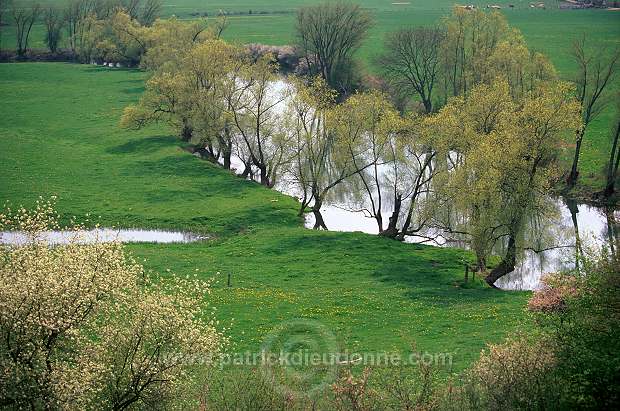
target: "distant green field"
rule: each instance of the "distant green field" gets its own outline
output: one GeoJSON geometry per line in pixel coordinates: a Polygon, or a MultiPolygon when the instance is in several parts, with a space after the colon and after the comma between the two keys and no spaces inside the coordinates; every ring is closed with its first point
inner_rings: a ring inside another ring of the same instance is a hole
{"type": "MultiPolygon", "coordinates": [[[[493,2],[504,6],[503,10],[510,23],[522,31],[530,47],[546,54],[550,57],[563,77],[569,78],[576,68],[570,56],[571,42],[578,36],[586,32],[595,47],[620,47],[620,12],[601,10],[557,10],[557,1],[547,2],[548,10],[530,9],[528,0],[493,2]],[[515,8],[507,8],[507,4],[514,4],[515,8]]],[[[269,44],[286,44],[294,41],[294,13],[299,6],[319,2],[296,0],[287,1],[281,0],[206,1],[194,0],[180,0],[164,3],[163,16],[177,15],[182,18],[195,18],[206,13],[210,16],[216,15],[220,10],[230,13],[230,25],[225,34],[226,39],[242,43],[258,42],[269,44]]],[[[377,70],[370,63],[372,57],[380,52],[385,33],[401,27],[433,24],[449,13],[455,2],[451,0],[415,0],[409,1],[359,0],[359,4],[369,9],[377,22],[359,55],[370,72],[377,70]]],[[[614,112],[608,110],[591,126],[585,140],[581,160],[581,178],[579,186],[575,190],[577,194],[600,190],[603,185],[602,171],[605,165],[610,147],[611,121],[614,112]]],[[[31,47],[43,48],[44,28],[40,25],[33,28],[31,47]]],[[[1,48],[14,47],[15,37],[13,27],[4,27],[1,48]]],[[[67,2],[63,0],[43,0],[42,4],[60,7],[67,2]]],[[[567,163],[572,158],[569,149],[562,158],[567,163]]],[[[488,2],[468,2],[484,7],[488,2]]],[[[613,86],[620,89],[620,79],[613,86]]]]}
{"type": "Polygon", "coordinates": [[[109,70],[92,66],[57,63],[0,64],[0,203],[9,200],[14,204],[31,205],[38,196],[58,195],[58,208],[64,217],[89,212],[104,225],[171,228],[206,232],[214,237],[212,241],[177,245],[129,245],[129,249],[144,262],[145,268],[163,273],[168,269],[182,275],[194,274],[219,280],[210,299],[223,326],[230,326],[231,350],[258,350],[262,338],[281,321],[298,317],[319,320],[335,333],[344,349],[360,351],[407,351],[415,341],[419,350],[453,353],[455,370],[461,370],[475,359],[486,341],[498,341],[525,321],[524,305],[529,293],[501,292],[481,287],[466,289],[454,285],[463,275],[463,251],[400,243],[366,234],[318,232],[304,229],[296,213],[296,202],[291,198],[235,176],[182,150],[178,141],[162,126],[134,132],[119,129],[118,121],[122,107],[136,100],[142,91],[144,74],[136,70],[109,70]],[[226,274],[231,273],[232,287],[226,287],[226,274]]]}

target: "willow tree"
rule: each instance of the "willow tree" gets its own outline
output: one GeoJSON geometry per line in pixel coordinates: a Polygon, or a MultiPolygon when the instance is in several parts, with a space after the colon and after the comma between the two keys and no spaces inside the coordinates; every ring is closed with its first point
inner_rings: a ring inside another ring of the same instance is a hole
{"type": "Polygon", "coordinates": [[[308,83],[299,79],[294,82],[295,92],[287,102],[286,127],[291,135],[290,143],[293,157],[288,168],[292,182],[301,196],[300,216],[308,207],[315,217],[314,229],[328,229],[321,213],[321,208],[336,187],[342,185],[345,181],[371,167],[376,163],[378,150],[374,152],[366,134],[369,124],[366,115],[371,115],[373,97],[356,95],[340,104],[335,103],[337,93],[319,76],[308,83]]]}
{"type": "Polygon", "coordinates": [[[569,84],[558,82],[542,82],[533,90],[528,92],[520,99],[513,99],[507,80],[498,80],[489,85],[477,85],[467,96],[454,99],[435,116],[427,120],[430,128],[437,135],[451,136],[454,140],[454,148],[460,155],[459,161],[454,163],[452,171],[445,174],[446,184],[441,189],[452,204],[465,218],[459,221],[454,219],[444,227],[450,231],[466,236],[477,256],[479,268],[484,270],[486,258],[495,244],[501,240],[506,242],[506,252],[501,262],[484,279],[492,286],[498,279],[514,270],[517,254],[517,242],[527,216],[541,209],[541,200],[548,191],[557,169],[557,149],[564,134],[571,131],[581,123],[578,114],[579,104],[572,96],[573,89],[569,84]]]}
{"type": "Polygon", "coordinates": [[[241,78],[250,63],[241,48],[234,46],[223,41],[212,39],[204,42],[192,48],[181,61],[182,72],[186,74],[190,83],[188,91],[192,94],[186,98],[192,102],[191,116],[194,132],[200,151],[204,148],[208,157],[214,161],[222,160],[226,169],[230,168],[233,151],[234,125],[231,114],[235,100],[246,87],[241,78]]]}
{"type": "Polygon", "coordinates": [[[181,72],[175,73],[162,72],[155,75],[146,82],[145,90],[138,103],[125,108],[121,120],[121,126],[126,128],[139,129],[151,123],[164,122],[170,125],[176,130],[184,142],[189,142],[193,139],[194,129],[192,115],[193,106],[191,77],[186,73],[181,72]]]}
{"type": "Polygon", "coordinates": [[[141,38],[146,47],[146,51],[141,62],[142,66],[150,70],[153,76],[146,82],[145,92],[138,103],[125,108],[121,122],[122,126],[137,129],[154,122],[166,122],[176,130],[184,142],[189,142],[193,140],[195,131],[194,120],[195,93],[199,85],[186,66],[186,60],[191,50],[203,43],[212,39],[212,35],[203,22],[183,22],[173,18],[168,20],[159,20],[152,26],[144,29],[141,33],[141,38]]]}
{"type": "Polygon", "coordinates": [[[334,116],[336,93],[321,77],[316,77],[308,84],[299,79],[294,82],[296,91],[287,103],[286,125],[292,136],[291,141],[291,146],[294,156],[288,167],[291,175],[291,181],[301,194],[300,216],[309,207],[315,218],[314,229],[328,229],[321,213],[321,208],[331,190],[350,176],[349,170],[346,166],[348,157],[343,150],[345,146],[334,131],[334,116]]]}
{"type": "Polygon", "coordinates": [[[288,143],[290,135],[283,126],[282,114],[284,110],[285,91],[276,89],[277,73],[277,64],[273,59],[272,55],[268,54],[258,58],[255,62],[247,65],[241,79],[242,86],[238,93],[233,93],[228,100],[229,104],[228,114],[232,119],[235,129],[245,146],[253,165],[258,169],[261,184],[270,187],[275,185],[284,165],[290,161],[291,156],[288,143]]]}
{"type": "MultiPolygon", "coordinates": [[[[298,78],[293,80],[295,92],[287,102],[285,124],[292,136],[291,141],[292,150],[296,153],[287,168],[291,182],[297,190],[300,198],[300,205],[299,214],[301,217],[308,207],[313,203],[315,196],[320,197],[320,193],[324,176],[328,171],[328,163],[330,151],[333,141],[328,130],[327,119],[328,113],[335,103],[336,93],[328,87],[324,80],[317,78],[309,84],[298,78]]],[[[319,202],[312,208],[315,218],[315,229],[326,227],[320,211],[323,202],[319,202]]]]}
{"type": "Polygon", "coordinates": [[[401,117],[383,94],[376,92],[357,93],[337,108],[339,121],[335,125],[335,130],[341,137],[344,144],[344,155],[352,162],[351,174],[345,181],[343,188],[346,192],[347,208],[359,212],[376,221],[379,234],[386,237],[403,240],[405,236],[418,232],[423,224],[417,224],[419,201],[432,177],[431,165],[435,154],[422,144],[415,130],[415,121],[401,117]],[[384,218],[384,214],[388,214],[387,225],[384,218]]]}
{"type": "Polygon", "coordinates": [[[193,46],[213,38],[213,32],[207,24],[206,20],[202,20],[182,21],[175,17],[166,19],[159,19],[154,22],[145,33],[145,39],[147,46],[147,50],[141,61],[141,66],[146,69],[153,72],[158,70],[171,72],[176,71],[181,68],[181,61],[193,46]]]}

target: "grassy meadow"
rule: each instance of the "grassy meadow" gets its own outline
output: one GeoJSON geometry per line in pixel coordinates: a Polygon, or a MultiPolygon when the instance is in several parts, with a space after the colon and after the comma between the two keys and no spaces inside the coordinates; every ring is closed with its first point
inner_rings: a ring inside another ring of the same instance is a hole
{"type": "MultiPolygon", "coordinates": [[[[528,1],[521,0],[511,1],[501,0],[493,4],[504,5],[503,11],[511,24],[522,31],[530,48],[543,52],[550,57],[562,77],[569,79],[576,68],[570,54],[572,40],[586,32],[594,47],[620,47],[620,12],[601,10],[557,10],[557,1],[547,1],[547,10],[531,9],[528,1]],[[507,4],[513,4],[515,8],[508,8],[507,4]]],[[[224,35],[227,40],[242,43],[289,44],[294,41],[295,10],[300,6],[319,2],[298,0],[285,1],[281,0],[204,1],[196,0],[180,0],[172,3],[164,2],[162,12],[163,17],[174,15],[184,19],[191,19],[206,15],[211,17],[222,11],[229,13],[229,26],[224,35]]],[[[455,2],[451,0],[418,0],[412,1],[360,0],[356,2],[370,10],[376,23],[359,54],[360,59],[368,72],[376,71],[377,67],[370,62],[380,52],[384,35],[402,26],[432,25],[449,13],[455,2]]],[[[614,112],[609,108],[595,121],[591,124],[583,144],[580,162],[581,173],[579,183],[572,194],[577,197],[589,197],[590,193],[601,190],[604,184],[603,171],[608,159],[614,112]]],[[[44,30],[41,24],[32,28],[31,47],[44,49],[44,30]]],[[[0,48],[11,48],[15,43],[14,27],[8,26],[3,28],[0,48]]],[[[571,165],[573,141],[568,139],[563,159],[567,170],[571,165]]],[[[41,5],[59,7],[65,4],[66,0],[41,0],[41,5]]],[[[489,2],[475,1],[470,3],[483,7],[489,2]]],[[[614,84],[614,90],[620,90],[620,78],[614,84]]]]}
{"type": "Polygon", "coordinates": [[[475,360],[486,342],[499,340],[528,320],[523,308],[529,292],[498,292],[487,287],[457,287],[463,275],[462,259],[469,257],[461,250],[406,244],[358,233],[316,232],[304,229],[296,213],[296,200],[241,179],[184,151],[179,143],[164,127],[154,127],[137,132],[122,130],[117,126],[122,107],[136,100],[142,91],[144,74],[136,70],[109,70],[97,67],[59,63],[0,64],[0,199],[30,206],[38,196],[58,196],[58,211],[65,217],[93,213],[91,218],[107,226],[176,228],[211,234],[210,241],[172,245],[134,244],[126,246],[149,270],[199,276],[217,281],[209,299],[232,342],[231,350],[258,350],[265,334],[282,321],[299,317],[319,320],[336,334],[342,347],[351,351],[408,351],[413,344],[421,351],[453,353],[453,371],[461,370],[475,360]],[[226,285],[227,273],[231,273],[232,287],[226,285]]]}

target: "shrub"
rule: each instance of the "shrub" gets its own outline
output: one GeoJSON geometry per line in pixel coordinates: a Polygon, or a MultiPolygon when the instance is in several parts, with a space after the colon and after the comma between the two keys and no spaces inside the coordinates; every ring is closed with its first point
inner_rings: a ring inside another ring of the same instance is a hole
{"type": "Polygon", "coordinates": [[[294,72],[297,68],[299,64],[299,58],[294,47],[285,45],[281,46],[266,45],[257,43],[253,43],[246,46],[249,56],[255,61],[259,60],[264,55],[271,54],[278,64],[279,69],[286,73],[294,72]]]}
{"type": "Polygon", "coordinates": [[[559,373],[562,379],[562,385],[567,387],[569,395],[565,400],[568,406],[586,409],[616,409],[620,403],[620,390],[617,383],[620,377],[620,256],[617,251],[595,257],[589,256],[583,259],[582,271],[585,275],[576,275],[571,278],[577,292],[572,292],[565,300],[563,312],[546,315],[540,323],[543,330],[556,341],[556,354],[559,373]]]}
{"type": "Polygon", "coordinates": [[[533,312],[550,313],[560,313],[566,310],[567,306],[567,300],[577,295],[577,282],[574,276],[563,274],[551,274],[544,276],[541,280],[541,288],[535,291],[528,302],[528,309],[533,312]]]}
{"type": "Polygon", "coordinates": [[[32,212],[22,208],[14,212],[9,209],[0,215],[0,230],[22,230],[27,239],[23,245],[0,245],[0,404],[17,408],[46,408],[81,409],[90,407],[124,409],[138,405],[160,408],[173,399],[179,404],[193,392],[192,373],[189,362],[194,355],[208,356],[218,352],[224,339],[211,322],[203,322],[208,317],[203,300],[209,290],[208,283],[175,277],[163,279],[145,275],[143,268],[128,255],[120,243],[83,243],[78,226],[72,227],[73,233],[68,244],[51,246],[40,239],[43,231],[59,228],[52,203],[40,201],[32,212]]]}
{"type": "Polygon", "coordinates": [[[488,350],[482,353],[480,358],[468,375],[465,390],[466,396],[471,408],[481,407],[485,409],[544,409],[555,408],[561,395],[560,391],[556,385],[558,381],[554,372],[557,362],[554,352],[554,342],[547,340],[519,335],[502,344],[489,346],[488,350]]]}

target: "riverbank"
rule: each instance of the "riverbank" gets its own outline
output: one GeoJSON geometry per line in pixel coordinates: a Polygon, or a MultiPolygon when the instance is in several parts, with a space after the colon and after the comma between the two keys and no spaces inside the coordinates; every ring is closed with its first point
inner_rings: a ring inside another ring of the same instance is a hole
{"type": "Polygon", "coordinates": [[[166,273],[168,269],[181,275],[198,274],[201,278],[218,280],[211,297],[222,325],[227,327],[235,350],[256,350],[268,331],[285,319],[300,317],[315,319],[333,330],[344,347],[358,351],[409,351],[414,341],[420,350],[455,353],[453,370],[461,370],[473,362],[486,342],[497,342],[527,320],[524,308],[529,292],[504,293],[479,286],[462,287],[464,251],[401,243],[360,233],[314,232],[303,228],[295,199],[236,177],[214,165],[198,159],[182,149],[178,140],[162,127],[152,127],[139,132],[128,132],[117,127],[122,108],[137,99],[143,90],[144,74],[139,71],[57,63],[0,64],[0,90],[4,97],[0,103],[0,198],[16,204],[32,204],[38,196],[58,195],[58,209],[66,218],[91,213],[91,218],[107,226],[177,229],[212,235],[212,241],[183,244],[131,244],[126,247],[145,264],[146,269],[166,273]],[[230,273],[231,287],[226,283],[230,273]]]}

